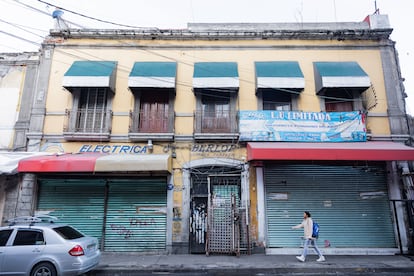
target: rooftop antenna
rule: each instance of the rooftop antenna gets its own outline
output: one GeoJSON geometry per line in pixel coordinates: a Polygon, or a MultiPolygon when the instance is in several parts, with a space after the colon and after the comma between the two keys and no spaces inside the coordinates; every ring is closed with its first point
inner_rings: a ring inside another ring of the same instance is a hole
{"type": "Polygon", "coordinates": [[[64,30],[70,29],[69,28],[69,27],[65,20],[62,17],[64,13],[61,9],[57,8],[53,11],[52,16],[55,20],[55,29],[64,30]]]}
{"type": "Polygon", "coordinates": [[[375,10],[374,14],[380,14],[379,8],[377,6],[377,2],[378,1],[374,0],[375,10]]]}

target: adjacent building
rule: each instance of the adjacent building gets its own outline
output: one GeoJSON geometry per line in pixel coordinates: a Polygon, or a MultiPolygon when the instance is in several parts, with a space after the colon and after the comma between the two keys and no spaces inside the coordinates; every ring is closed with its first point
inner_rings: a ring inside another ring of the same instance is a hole
{"type": "MultiPolygon", "coordinates": [[[[44,154],[19,160],[18,167],[22,185],[33,187],[30,214],[56,216],[99,238],[103,251],[235,254],[261,252],[268,254],[296,254],[301,244],[301,232],[291,230],[291,226],[299,223],[305,210],[309,210],[321,226],[320,244],[326,254],[391,254],[409,251],[412,245],[412,176],[414,155],[405,106],[405,94],[394,43],[389,37],[392,31],[386,15],[374,14],[361,22],[347,23],[227,24],[190,24],[184,29],[97,30],[52,30],[41,49],[40,75],[35,93],[27,139],[27,151],[44,154]]],[[[28,202],[17,201],[17,210],[28,202]]]]}
{"type": "MultiPolygon", "coordinates": [[[[29,128],[32,109],[39,71],[39,53],[28,52],[24,53],[0,53],[0,91],[2,98],[0,102],[0,221],[3,221],[3,215],[7,218],[16,215],[15,206],[18,198],[25,198],[28,194],[31,202],[32,195],[32,190],[26,191],[19,183],[19,177],[17,173],[17,165],[19,160],[40,153],[28,153],[26,134],[29,128]]],[[[33,206],[29,205],[21,206],[22,210],[29,212],[33,212],[33,206]]]]}

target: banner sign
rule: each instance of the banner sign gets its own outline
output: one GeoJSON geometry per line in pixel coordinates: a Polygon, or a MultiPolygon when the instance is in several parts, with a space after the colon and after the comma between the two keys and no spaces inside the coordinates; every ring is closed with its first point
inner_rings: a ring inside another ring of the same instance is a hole
{"type": "Polygon", "coordinates": [[[239,111],[239,120],[240,141],[274,141],[297,142],[361,142],[366,141],[366,134],[365,115],[359,111],[349,112],[308,112],[286,111],[239,111]]]}
{"type": "Polygon", "coordinates": [[[139,145],[135,145],[113,144],[115,145],[109,144],[82,144],[79,150],[80,153],[84,152],[105,153],[120,153],[139,154],[143,154],[147,153],[147,145],[143,146],[139,145]]]}

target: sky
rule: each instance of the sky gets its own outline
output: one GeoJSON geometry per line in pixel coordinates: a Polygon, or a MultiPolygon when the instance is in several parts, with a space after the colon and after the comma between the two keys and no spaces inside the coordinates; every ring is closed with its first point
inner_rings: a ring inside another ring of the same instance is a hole
{"type": "Polygon", "coordinates": [[[388,15],[392,30],[391,39],[396,42],[396,47],[399,54],[400,65],[406,93],[407,113],[414,116],[414,42],[410,20],[413,16],[414,6],[414,0],[240,0],[109,0],[0,0],[0,53],[38,51],[43,38],[54,28],[54,21],[51,15],[57,5],[65,11],[63,17],[72,28],[96,28],[113,29],[149,27],[155,27],[163,29],[177,29],[186,28],[188,23],[256,23],[305,22],[358,22],[363,20],[367,15],[372,14],[378,9],[380,14],[388,15]]]}

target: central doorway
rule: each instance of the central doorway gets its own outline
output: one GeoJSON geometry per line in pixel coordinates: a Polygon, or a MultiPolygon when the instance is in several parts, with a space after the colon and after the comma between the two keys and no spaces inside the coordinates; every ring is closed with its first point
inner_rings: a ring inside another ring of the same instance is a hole
{"type": "MultiPolygon", "coordinates": [[[[214,199],[214,202],[224,202],[231,200],[232,194],[237,202],[237,206],[239,206],[241,191],[240,185],[241,181],[241,172],[234,173],[234,168],[227,168],[223,167],[217,168],[207,167],[209,168],[198,168],[191,171],[190,214],[190,232],[189,236],[190,242],[190,254],[202,254],[206,253],[206,248],[208,225],[208,211],[214,199]]],[[[215,236],[215,239],[218,239],[217,243],[220,244],[220,239],[227,239],[227,233],[223,233],[215,236]]],[[[225,241],[223,240],[222,244],[225,246],[225,241]]]]}

